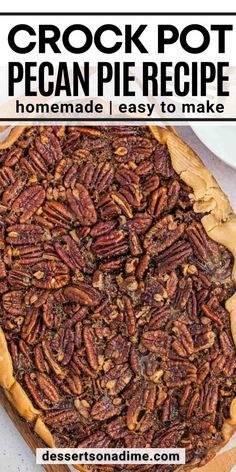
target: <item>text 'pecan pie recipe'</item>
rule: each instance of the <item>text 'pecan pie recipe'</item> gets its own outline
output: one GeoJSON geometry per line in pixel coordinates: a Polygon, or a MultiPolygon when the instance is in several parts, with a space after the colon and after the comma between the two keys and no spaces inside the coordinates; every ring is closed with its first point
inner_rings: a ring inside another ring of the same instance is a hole
{"type": "MultiPolygon", "coordinates": [[[[235,315],[235,285],[232,274],[235,250],[236,222],[228,201],[209,172],[193,152],[172,132],[156,127],[27,127],[12,145],[0,153],[0,290],[1,294],[0,381],[9,399],[40,436],[53,447],[185,447],[187,464],[205,463],[229,437],[235,428],[236,361],[233,322],[235,315]]],[[[176,466],[149,466],[133,466],[131,470],[172,471],[176,466]]],[[[109,470],[130,470],[130,466],[113,466],[109,470]]]]}

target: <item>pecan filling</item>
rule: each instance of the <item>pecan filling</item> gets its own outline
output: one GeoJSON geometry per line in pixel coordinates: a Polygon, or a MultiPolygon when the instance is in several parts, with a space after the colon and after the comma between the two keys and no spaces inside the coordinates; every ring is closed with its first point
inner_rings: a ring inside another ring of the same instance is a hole
{"type": "MultiPolygon", "coordinates": [[[[167,150],[156,141],[146,127],[67,127],[31,128],[25,131],[11,149],[0,154],[0,270],[1,322],[13,361],[14,374],[33,402],[41,410],[43,420],[52,433],[58,447],[185,447],[187,462],[199,461],[206,456],[208,451],[222,441],[221,429],[236,391],[236,357],[230,327],[230,317],[224,306],[225,300],[231,296],[235,288],[231,278],[232,256],[226,249],[209,239],[201,224],[202,214],[194,214],[191,191],[173,170],[167,150]]],[[[147,468],[138,466],[133,468],[140,471],[147,468]]],[[[161,469],[174,470],[173,465],[161,469]]],[[[152,472],[160,469],[148,467],[152,472]]]]}

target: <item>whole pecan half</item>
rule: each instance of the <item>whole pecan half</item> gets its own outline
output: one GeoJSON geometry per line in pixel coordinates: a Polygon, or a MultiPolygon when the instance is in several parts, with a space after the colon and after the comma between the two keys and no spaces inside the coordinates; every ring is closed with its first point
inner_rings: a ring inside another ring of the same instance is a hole
{"type": "Polygon", "coordinates": [[[67,286],[64,290],[64,295],[68,301],[76,302],[77,303],[91,307],[98,305],[100,303],[101,297],[98,291],[87,284],[83,282],[78,282],[76,285],[72,286],[67,286]]]}
{"type": "Polygon", "coordinates": [[[87,190],[83,185],[78,183],[73,190],[69,189],[67,191],[67,198],[71,208],[75,214],[81,224],[85,226],[94,224],[97,220],[97,216],[95,208],[90,196],[87,190]]]}

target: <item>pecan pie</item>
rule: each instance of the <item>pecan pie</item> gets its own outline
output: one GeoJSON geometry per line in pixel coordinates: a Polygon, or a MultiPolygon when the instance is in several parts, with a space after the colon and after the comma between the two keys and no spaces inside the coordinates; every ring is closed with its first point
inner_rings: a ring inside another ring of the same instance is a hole
{"type": "MultiPolygon", "coordinates": [[[[15,129],[0,149],[0,287],[1,296],[0,382],[8,398],[41,438],[51,447],[186,447],[186,467],[206,463],[230,437],[236,427],[236,330],[235,326],[236,308],[235,281],[236,271],[233,258],[236,254],[236,219],[227,199],[210,173],[190,148],[172,131],[157,127],[36,127],[15,129]]],[[[108,470],[171,471],[176,466],[113,466],[108,470]]]]}

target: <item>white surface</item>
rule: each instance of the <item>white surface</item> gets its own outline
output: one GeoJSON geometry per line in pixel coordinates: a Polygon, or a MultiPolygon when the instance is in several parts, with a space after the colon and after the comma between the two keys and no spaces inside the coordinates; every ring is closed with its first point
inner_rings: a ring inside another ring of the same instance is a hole
{"type": "Polygon", "coordinates": [[[236,129],[235,125],[223,126],[217,126],[217,134],[215,128],[215,127],[204,126],[195,124],[192,127],[194,131],[201,141],[214,153],[222,160],[226,163],[235,168],[236,168],[236,156],[235,147],[236,133],[236,129]]]}
{"type": "Polygon", "coordinates": [[[44,469],[42,467],[35,464],[35,458],[31,451],[17,430],[5,411],[0,407],[0,472],[43,472],[44,469]]]}
{"type": "MultiPolygon", "coordinates": [[[[35,460],[34,456],[2,408],[0,408],[0,472],[43,472],[43,468],[35,464],[35,460]]],[[[187,143],[191,145],[198,153],[209,168],[229,197],[232,205],[236,212],[236,170],[231,168],[220,160],[206,148],[202,142],[197,137],[191,128],[187,127],[179,127],[178,131],[187,143]]],[[[230,441],[230,447],[236,446],[236,436],[230,441]]],[[[235,154],[235,144],[232,148],[232,154],[235,154]]],[[[215,127],[215,133],[217,136],[217,127],[215,127]]],[[[209,127],[208,130],[213,130],[213,127],[209,127]]],[[[236,126],[235,128],[235,135],[236,133],[236,126]]]]}
{"type": "MultiPolygon", "coordinates": [[[[232,168],[221,160],[203,144],[190,127],[178,127],[177,130],[187,144],[189,144],[197,153],[201,158],[206,165],[211,171],[214,176],[219,183],[221,187],[228,196],[230,200],[232,206],[236,213],[236,170],[232,168]]],[[[211,126],[204,125],[204,128],[211,134],[213,129],[216,137],[217,136],[219,127],[211,125],[211,126]]],[[[236,153],[236,124],[234,127],[235,135],[235,139],[234,144],[232,141],[232,145],[231,152],[234,157],[236,153]]]]}

